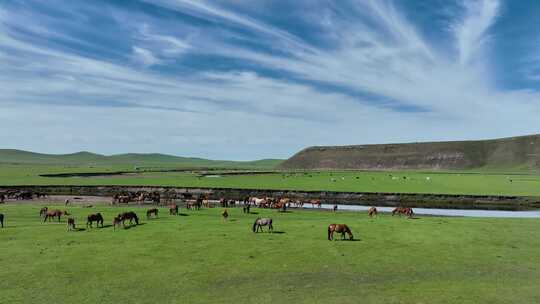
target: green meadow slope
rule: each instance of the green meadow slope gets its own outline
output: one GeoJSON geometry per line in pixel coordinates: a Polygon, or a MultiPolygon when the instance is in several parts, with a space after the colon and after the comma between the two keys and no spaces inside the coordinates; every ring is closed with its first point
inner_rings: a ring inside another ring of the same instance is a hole
{"type": "Polygon", "coordinates": [[[491,140],[467,141],[435,142],[392,144],[363,145],[343,146],[316,146],[302,150],[279,165],[283,169],[351,169],[374,170],[398,169],[423,170],[439,169],[454,170],[506,170],[527,171],[540,169],[540,135],[523,136],[491,140]]]}
{"type": "Polygon", "coordinates": [[[108,166],[115,165],[124,166],[128,165],[137,166],[190,167],[225,167],[260,168],[272,168],[278,165],[282,160],[274,159],[268,159],[252,161],[233,161],[211,160],[200,158],[183,157],[154,153],[145,154],[135,153],[121,154],[108,156],[104,155],[87,152],[81,152],[70,154],[44,154],[12,149],[0,149],[0,164],[31,165],[79,165],[108,166]]]}

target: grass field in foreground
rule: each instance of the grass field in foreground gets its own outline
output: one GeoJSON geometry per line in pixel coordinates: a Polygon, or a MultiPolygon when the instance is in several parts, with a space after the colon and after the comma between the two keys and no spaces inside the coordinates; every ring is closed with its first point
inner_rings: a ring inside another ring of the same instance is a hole
{"type": "Polygon", "coordinates": [[[517,173],[500,173],[442,172],[382,171],[335,171],[283,173],[252,175],[219,175],[200,177],[198,173],[182,172],[147,172],[130,175],[95,177],[39,177],[45,173],[92,172],[102,172],[122,170],[127,169],[121,166],[90,168],[86,167],[68,167],[37,165],[2,165],[0,169],[0,185],[132,185],[239,188],[330,191],[419,193],[499,195],[540,196],[540,175],[517,173]]]}
{"type": "MultiPolygon", "coordinates": [[[[370,220],[364,213],[333,213],[321,211],[295,211],[281,214],[271,210],[253,210],[259,214],[243,215],[239,209],[230,210],[231,216],[227,222],[221,221],[219,208],[196,211],[183,211],[188,216],[167,216],[164,208],[159,219],[143,220],[143,225],[114,231],[112,227],[67,233],[65,223],[41,223],[38,216],[39,205],[0,205],[0,212],[6,214],[7,227],[0,231],[0,272],[0,303],[536,303],[540,302],[540,224],[540,220],[423,217],[413,220],[385,215],[370,220]],[[333,222],[347,223],[359,241],[326,241],[326,226],[333,222]],[[256,216],[274,217],[276,234],[252,233],[250,227],[256,216]]],[[[93,209],[70,207],[81,229],[86,214],[98,211],[104,213],[106,224],[110,224],[112,216],[125,208],[97,207],[93,209]]],[[[141,217],[145,209],[134,209],[141,217]]]]}

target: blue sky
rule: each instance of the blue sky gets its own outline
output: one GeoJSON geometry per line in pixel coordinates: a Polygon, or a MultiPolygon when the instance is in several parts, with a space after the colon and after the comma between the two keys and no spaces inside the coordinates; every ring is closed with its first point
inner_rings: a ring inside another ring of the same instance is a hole
{"type": "Polygon", "coordinates": [[[238,0],[220,1],[164,0],[27,1],[3,0],[0,4],[0,141],[2,147],[53,153],[64,153],[85,150],[107,154],[130,152],[157,152],[188,156],[241,160],[275,157],[284,158],[307,146],[490,138],[539,133],[540,91],[540,3],[533,1],[471,0],[395,1],[378,0],[338,1],[300,0],[296,1],[238,0]]]}

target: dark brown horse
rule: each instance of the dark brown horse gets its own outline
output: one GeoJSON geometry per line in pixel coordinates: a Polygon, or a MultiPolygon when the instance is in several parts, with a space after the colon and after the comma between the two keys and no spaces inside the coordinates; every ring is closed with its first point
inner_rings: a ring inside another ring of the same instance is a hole
{"type": "Polygon", "coordinates": [[[119,215],[120,218],[124,227],[125,227],[125,221],[129,219],[130,225],[135,221],[135,225],[139,225],[139,221],[138,217],[135,212],[129,211],[131,212],[125,212],[119,215]]]}
{"type": "Polygon", "coordinates": [[[333,240],[333,236],[334,232],[342,233],[341,234],[342,241],[343,239],[344,241],[345,237],[346,232],[349,236],[349,240],[353,240],[353,235],[351,231],[347,225],[345,224],[330,224],[328,227],[328,240],[333,240]]]}
{"type": "Polygon", "coordinates": [[[61,216],[64,215],[68,215],[70,214],[66,211],[56,210],[49,210],[45,212],[44,221],[45,222],[46,222],[48,218],[50,222],[53,218],[57,217],[59,223],[61,220],[61,216]]]}
{"type": "Polygon", "coordinates": [[[69,231],[76,230],[75,225],[75,219],[70,217],[69,219],[68,217],[67,224],[67,230],[69,231]]]}
{"type": "Polygon", "coordinates": [[[4,226],[4,214],[1,214],[0,212],[0,223],[2,229],[4,226]]]}
{"type": "Polygon", "coordinates": [[[99,227],[100,224],[102,228],[103,226],[103,222],[104,220],[101,214],[99,213],[95,213],[97,214],[91,214],[87,216],[87,222],[86,226],[92,228],[93,222],[96,222],[96,227],[99,227]]]}
{"type": "Polygon", "coordinates": [[[403,214],[409,217],[410,219],[414,214],[412,208],[406,207],[397,207],[392,211],[392,215],[393,217],[396,213],[397,214],[401,216],[403,214]]]}
{"type": "Polygon", "coordinates": [[[172,215],[178,215],[178,207],[175,203],[174,205],[170,205],[169,208],[169,214],[172,215]]]}
{"type": "Polygon", "coordinates": [[[370,217],[377,216],[378,211],[377,210],[375,207],[370,207],[368,210],[368,216],[370,217]]]}
{"type": "Polygon", "coordinates": [[[158,217],[158,210],[157,208],[154,208],[147,210],[146,214],[148,220],[149,219],[151,215],[155,215],[153,216],[158,217]]]}

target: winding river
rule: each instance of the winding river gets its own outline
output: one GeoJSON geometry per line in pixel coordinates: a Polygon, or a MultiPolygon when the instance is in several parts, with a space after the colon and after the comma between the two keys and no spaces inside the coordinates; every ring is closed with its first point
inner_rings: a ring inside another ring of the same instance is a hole
{"type": "MultiPolygon", "coordinates": [[[[510,211],[488,210],[476,210],[454,209],[419,208],[413,208],[415,214],[421,215],[442,216],[471,217],[509,218],[540,218],[540,211],[510,211]]],[[[366,211],[371,206],[357,205],[338,205],[338,211],[366,211]]],[[[391,207],[384,207],[376,206],[379,212],[390,212],[395,208],[391,207]]],[[[332,209],[334,205],[326,204],[322,204],[321,208],[328,209],[332,209]]],[[[305,204],[304,208],[312,209],[312,206],[305,204]]]]}

